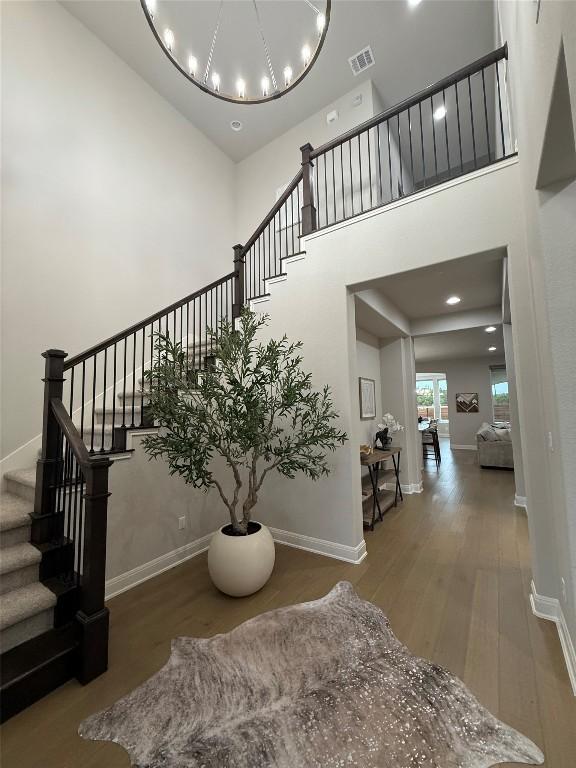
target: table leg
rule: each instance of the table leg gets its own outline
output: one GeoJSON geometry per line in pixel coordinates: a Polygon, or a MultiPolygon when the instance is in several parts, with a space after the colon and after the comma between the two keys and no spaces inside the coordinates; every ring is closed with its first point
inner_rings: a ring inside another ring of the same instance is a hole
{"type": "Polygon", "coordinates": [[[402,502],[403,501],[403,497],[400,480],[400,463],[401,455],[399,452],[397,455],[397,462],[395,456],[396,455],[392,455],[392,459],[394,467],[395,475],[396,479],[395,492],[395,506],[397,503],[398,493],[402,502]]]}
{"type": "Polygon", "coordinates": [[[374,525],[376,514],[376,509],[378,509],[379,520],[382,520],[382,514],[378,498],[378,474],[377,470],[378,464],[374,465],[370,465],[368,469],[373,491],[373,504],[372,517],[371,530],[374,530],[374,525]]]}

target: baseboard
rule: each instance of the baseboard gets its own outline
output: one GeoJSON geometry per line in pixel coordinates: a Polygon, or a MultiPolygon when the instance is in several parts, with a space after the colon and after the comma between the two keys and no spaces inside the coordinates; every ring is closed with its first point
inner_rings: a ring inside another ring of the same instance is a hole
{"type": "MultiPolygon", "coordinates": [[[[417,494],[423,492],[423,484],[421,480],[420,483],[402,484],[401,482],[401,487],[403,494],[417,494]]],[[[396,486],[394,482],[387,482],[383,484],[384,490],[394,491],[396,486]]]]}
{"type": "Polygon", "coordinates": [[[198,555],[207,550],[213,534],[211,533],[193,542],[171,551],[120,575],[107,580],[105,590],[105,600],[110,599],[198,555]]]}
{"type": "Polygon", "coordinates": [[[568,630],[568,627],[559,600],[537,594],[534,582],[532,580],[531,589],[530,600],[532,611],[537,617],[556,622],[558,633],[570,681],[574,695],[576,696],[576,651],[568,630]]]}
{"type": "Polygon", "coordinates": [[[521,507],[525,509],[527,509],[527,498],[524,496],[520,496],[517,494],[515,494],[514,502],[515,506],[521,507]]]}
{"type": "MultiPolygon", "coordinates": [[[[208,549],[213,532],[193,542],[171,551],[120,575],[107,580],[105,590],[105,599],[108,600],[178,565],[204,552],[208,549]]],[[[276,542],[354,564],[359,564],[367,555],[366,546],[364,540],[357,547],[353,547],[337,543],[285,531],[279,529],[269,528],[276,542]]]]}
{"type": "Polygon", "coordinates": [[[367,555],[366,546],[364,540],[358,545],[354,547],[316,538],[272,528],[269,528],[276,542],[289,546],[305,550],[310,552],[327,556],[339,560],[354,564],[359,564],[367,555]]]}
{"type": "Polygon", "coordinates": [[[450,448],[453,450],[470,450],[477,451],[477,446],[475,445],[457,445],[451,444],[450,448]]]}

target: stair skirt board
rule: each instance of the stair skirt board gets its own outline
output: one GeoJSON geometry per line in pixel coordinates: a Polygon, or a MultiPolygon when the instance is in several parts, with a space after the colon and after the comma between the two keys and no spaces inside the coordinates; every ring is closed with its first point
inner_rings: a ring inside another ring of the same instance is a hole
{"type": "MultiPolygon", "coordinates": [[[[215,534],[211,533],[183,546],[171,551],[133,569],[110,579],[106,583],[106,601],[164,572],[181,564],[190,559],[207,551],[211,538],[215,534]]],[[[366,546],[364,540],[358,545],[354,547],[277,529],[271,527],[272,536],[277,543],[297,548],[354,564],[359,564],[367,555],[366,546]]]]}

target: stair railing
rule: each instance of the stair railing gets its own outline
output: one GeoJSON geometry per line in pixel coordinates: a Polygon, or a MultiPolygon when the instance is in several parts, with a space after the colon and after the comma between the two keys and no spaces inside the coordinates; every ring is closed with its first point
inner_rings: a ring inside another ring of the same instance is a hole
{"type": "Polygon", "coordinates": [[[316,149],[307,144],[302,148],[303,160],[309,175],[307,186],[312,191],[309,212],[303,234],[335,224],[514,155],[506,88],[507,45],[505,45],[316,149]]]}

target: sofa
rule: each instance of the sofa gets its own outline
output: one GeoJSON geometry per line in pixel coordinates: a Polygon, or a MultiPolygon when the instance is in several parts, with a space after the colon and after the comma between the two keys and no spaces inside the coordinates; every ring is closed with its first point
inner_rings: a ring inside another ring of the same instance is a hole
{"type": "Polygon", "coordinates": [[[514,469],[513,453],[510,428],[483,423],[476,435],[479,465],[483,468],[495,468],[514,469]]]}

